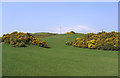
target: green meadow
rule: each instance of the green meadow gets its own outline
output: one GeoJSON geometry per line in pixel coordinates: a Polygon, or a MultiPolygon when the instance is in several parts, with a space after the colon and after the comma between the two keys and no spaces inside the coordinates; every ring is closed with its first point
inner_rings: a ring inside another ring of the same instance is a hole
{"type": "Polygon", "coordinates": [[[118,74],[118,52],[116,51],[108,51],[91,49],[83,48],[79,48],[65,45],[65,42],[69,40],[73,40],[76,38],[82,37],[84,35],[82,34],[60,34],[56,35],[53,35],[48,37],[42,38],[39,39],[47,41],[47,44],[52,48],[43,48],[38,46],[32,45],[31,45],[27,47],[11,47],[10,45],[2,43],[2,72],[3,76],[117,76],[118,74]]]}

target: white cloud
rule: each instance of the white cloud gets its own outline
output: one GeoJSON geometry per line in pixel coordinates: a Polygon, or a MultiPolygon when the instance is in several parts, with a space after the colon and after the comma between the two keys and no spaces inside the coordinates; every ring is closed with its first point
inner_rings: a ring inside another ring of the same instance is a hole
{"type": "MultiPolygon", "coordinates": [[[[78,33],[88,33],[95,32],[93,33],[99,32],[99,30],[92,28],[91,28],[87,26],[80,25],[78,26],[67,26],[61,27],[61,33],[65,33],[70,31],[74,31],[78,33]]],[[[60,33],[60,27],[57,27],[49,29],[52,31],[50,32],[59,33],[60,33]]]]}
{"type": "MultiPolygon", "coordinates": [[[[100,31],[97,29],[92,28],[87,26],[79,25],[77,26],[63,26],[59,27],[61,26],[57,27],[59,26],[55,27],[50,27],[45,30],[39,31],[41,30],[32,31],[32,29],[25,29],[24,27],[20,26],[19,30],[17,27],[19,26],[14,26],[16,27],[11,30],[12,31],[10,31],[6,33],[10,33],[14,31],[23,32],[23,31],[26,32],[33,33],[40,32],[44,32],[57,33],[61,33],[61,34],[71,31],[75,31],[77,33],[89,33],[94,32],[95,33],[100,31]],[[60,30],[61,27],[61,32],[60,30]],[[23,30],[23,28],[24,28],[24,29],[23,30]],[[17,29],[17,30],[16,31],[16,29],[17,29]]],[[[3,35],[1,34],[0,34],[1,37],[3,35]]],[[[6,34],[5,32],[4,34],[6,34]]]]}

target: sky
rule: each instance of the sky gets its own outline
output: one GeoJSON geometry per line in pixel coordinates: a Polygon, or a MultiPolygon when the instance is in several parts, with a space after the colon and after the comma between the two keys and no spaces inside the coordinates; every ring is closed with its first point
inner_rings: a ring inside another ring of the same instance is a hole
{"type": "Polygon", "coordinates": [[[74,31],[78,33],[89,33],[94,32],[94,33],[102,31],[102,29],[107,32],[114,31],[118,31],[118,3],[116,2],[3,2],[2,5],[2,34],[10,33],[14,31],[23,32],[35,33],[36,32],[45,32],[60,33],[64,33],[70,31],[74,31]]]}

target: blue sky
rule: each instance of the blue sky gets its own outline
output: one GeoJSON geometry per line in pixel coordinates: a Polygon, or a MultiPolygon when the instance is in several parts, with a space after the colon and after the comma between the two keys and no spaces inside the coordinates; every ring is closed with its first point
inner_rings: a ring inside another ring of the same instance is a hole
{"type": "Polygon", "coordinates": [[[15,31],[24,32],[31,32],[29,33],[38,32],[51,32],[60,33],[60,25],[61,27],[61,33],[64,33],[72,30],[76,32],[83,33],[98,32],[102,30],[102,29],[108,32],[113,31],[118,31],[118,3],[116,2],[3,2],[2,5],[2,32],[3,34],[8,33],[15,31]]]}

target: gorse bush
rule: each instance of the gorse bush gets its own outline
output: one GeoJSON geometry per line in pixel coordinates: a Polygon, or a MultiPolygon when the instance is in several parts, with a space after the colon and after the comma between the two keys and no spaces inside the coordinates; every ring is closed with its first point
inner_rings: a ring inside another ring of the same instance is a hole
{"type": "Polygon", "coordinates": [[[40,39],[36,38],[30,34],[28,33],[19,32],[19,34],[16,30],[15,32],[13,32],[10,34],[4,34],[2,37],[2,42],[9,44],[14,47],[26,47],[26,46],[31,44],[41,46],[39,47],[49,48],[49,46],[47,46],[46,41],[41,41],[40,39]]]}
{"type": "Polygon", "coordinates": [[[2,42],[2,38],[0,36],[0,44],[2,42]]]}
{"type": "Polygon", "coordinates": [[[96,34],[94,33],[89,33],[84,35],[83,38],[77,38],[73,41],[70,41],[66,42],[66,45],[71,45],[76,47],[85,48],[95,49],[110,50],[116,50],[116,51],[120,50],[120,35],[116,32],[113,31],[108,33],[106,32],[100,32],[96,34]]]}
{"type": "Polygon", "coordinates": [[[69,31],[71,32],[66,32],[66,34],[75,34],[75,32],[73,31],[69,31]]]}

